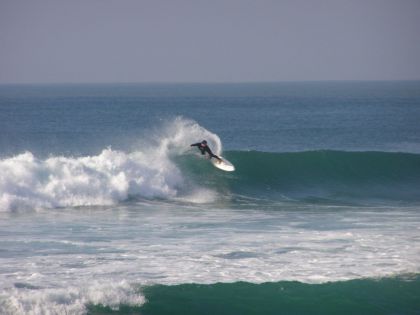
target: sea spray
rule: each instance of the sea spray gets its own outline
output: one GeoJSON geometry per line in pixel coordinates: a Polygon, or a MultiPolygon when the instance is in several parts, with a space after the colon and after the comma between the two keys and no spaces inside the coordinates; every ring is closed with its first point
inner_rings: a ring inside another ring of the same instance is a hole
{"type": "Polygon", "coordinates": [[[221,152],[221,142],[218,136],[208,131],[193,121],[185,119],[179,117],[165,124],[159,130],[143,143],[141,148],[129,153],[107,148],[97,155],[93,156],[75,157],[53,156],[44,160],[36,158],[30,151],[0,161],[0,211],[14,211],[26,209],[52,208],[74,206],[103,205],[110,205],[125,200],[130,197],[151,198],[173,198],[177,196],[179,190],[184,184],[184,178],[178,167],[173,163],[172,158],[184,154],[190,149],[189,143],[206,138],[213,146],[216,152],[221,152]]]}

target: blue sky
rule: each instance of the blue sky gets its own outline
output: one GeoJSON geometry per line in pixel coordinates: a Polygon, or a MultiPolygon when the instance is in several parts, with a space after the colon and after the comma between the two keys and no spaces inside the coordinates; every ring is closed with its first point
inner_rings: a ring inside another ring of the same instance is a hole
{"type": "Polygon", "coordinates": [[[0,83],[127,82],[225,82],[331,80],[387,80],[420,79],[420,0],[280,0],[276,1],[220,0],[203,1],[193,0],[144,1],[140,0],[37,0],[0,0],[0,83]]]}

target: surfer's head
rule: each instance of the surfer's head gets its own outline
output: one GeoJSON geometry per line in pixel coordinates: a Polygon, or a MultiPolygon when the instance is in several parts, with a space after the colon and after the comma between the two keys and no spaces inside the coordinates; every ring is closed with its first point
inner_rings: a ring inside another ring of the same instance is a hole
{"type": "Polygon", "coordinates": [[[204,146],[208,145],[207,144],[207,141],[205,140],[204,140],[200,143],[204,146]]]}

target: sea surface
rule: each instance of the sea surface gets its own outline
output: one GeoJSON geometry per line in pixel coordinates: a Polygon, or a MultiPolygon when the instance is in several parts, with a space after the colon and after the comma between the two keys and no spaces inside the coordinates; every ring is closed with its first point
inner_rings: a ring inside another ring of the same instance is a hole
{"type": "Polygon", "coordinates": [[[245,84],[125,84],[0,85],[0,314],[360,314],[420,314],[420,81],[376,82],[348,82],[249,83],[245,84]],[[208,141],[212,150],[230,160],[237,168],[231,173],[218,170],[190,144],[204,139],[208,141]]]}

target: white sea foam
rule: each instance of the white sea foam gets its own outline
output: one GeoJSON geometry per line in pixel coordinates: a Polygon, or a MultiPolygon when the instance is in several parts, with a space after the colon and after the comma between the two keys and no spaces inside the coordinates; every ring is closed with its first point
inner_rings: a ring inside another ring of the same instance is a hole
{"type": "Polygon", "coordinates": [[[20,287],[5,291],[0,292],[0,309],[3,314],[19,314],[36,315],[43,314],[47,315],[64,314],[81,314],[85,313],[87,304],[99,304],[106,305],[116,310],[120,304],[142,305],[145,301],[144,297],[131,285],[125,280],[117,282],[100,283],[96,281],[88,286],[76,287],[72,286],[64,288],[50,288],[46,289],[30,287],[24,288],[20,287]],[[1,295],[6,296],[2,298],[1,295]]]}
{"type": "Polygon", "coordinates": [[[177,118],[165,124],[148,139],[143,139],[141,146],[138,150],[128,153],[107,148],[96,156],[74,157],[54,156],[44,160],[36,158],[30,151],[13,157],[0,160],[0,211],[17,211],[27,209],[52,208],[74,206],[101,205],[110,205],[126,199],[130,196],[135,196],[147,198],[175,198],[184,182],[181,172],[171,160],[173,156],[183,154],[188,150],[191,143],[206,138],[217,153],[221,152],[221,143],[219,137],[192,121],[181,118],[177,118]]]}
{"type": "Polygon", "coordinates": [[[277,211],[218,209],[169,203],[151,202],[120,207],[114,211],[106,210],[86,211],[70,210],[66,211],[54,210],[18,215],[2,214],[12,219],[0,221],[1,240],[4,251],[0,254],[0,314],[84,314],[87,304],[100,304],[116,307],[120,304],[140,305],[145,302],[139,286],[153,284],[207,283],[245,281],[257,283],[290,280],[314,283],[420,272],[419,231],[420,216],[417,211],[400,211],[393,209],[369,212],[369,209],[344,208],[331,210],[309,206],[297,210],[295,206],[277,211]]]}

